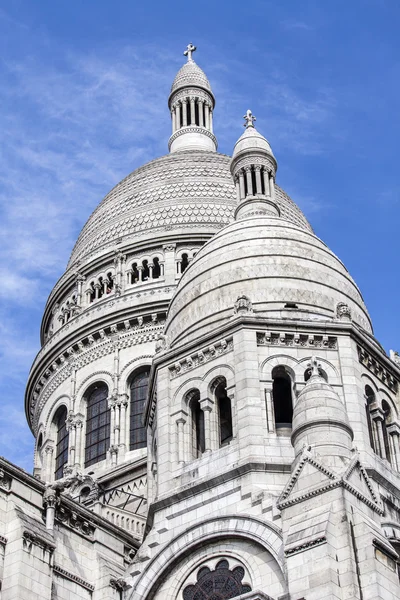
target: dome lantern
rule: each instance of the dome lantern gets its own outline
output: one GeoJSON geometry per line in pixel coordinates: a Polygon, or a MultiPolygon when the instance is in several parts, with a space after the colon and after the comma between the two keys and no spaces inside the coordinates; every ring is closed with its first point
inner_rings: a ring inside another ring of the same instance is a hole
{"type": "Polygon", "coordinates": [[[277,163],[269,143],[256,129],[254,125],[256,118],[250,110],[244,115],[245,123],[245,131],[235,145],[231,163],[231,172],[235,183],[237,196],[239,204],[235,214],[235,218],[241,218],[246,215],[257,213],[269,215],[280,216],[280,212],[275,199],[275,178],[277,167],[277,163]]]}
{"type": "Polygon", "coordinates": [[[194,150],[217,151],[217,141],[213,131],[213,112],[215,105],[215,99],[208,78],[202,70],[195,62],[192,57],[196,47],[190,43],[184,53],[187,57],[187,61],[178,72],[173,82],[168,103],[171,112],[172,126],[172,134],[169,141],[169,148],[171,153],[183,150],[194,150]]]}

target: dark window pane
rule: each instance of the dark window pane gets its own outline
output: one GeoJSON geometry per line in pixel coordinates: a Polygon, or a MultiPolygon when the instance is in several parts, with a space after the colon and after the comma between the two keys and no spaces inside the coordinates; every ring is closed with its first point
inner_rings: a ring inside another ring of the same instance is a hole
{"type": "Polygon", "coordinates": [[[142,421],[143,417],[144,407],[147,395],[149,375],[149,368],[141,372],[134,377],[131,382],[130,391],[131,400],[130,405],[130,450],[146,447],[146,429],[143,425],[142,421]]]}
{"type": "Polygon", "coordinates": [[[110,412],[107,401],[108,393],[108,387],[104,384],[98,384],[89,394],[87,398],[86,446],[85,447],[85,467],[105,459],[110,439],[110,412]]]}
{"type": "Polygon", "coordinates": [[[67,412],[66,407],[61,407],[57,412],[54,421],[57,428],[57,437],[55,461],[55,479],[59,479],[62,478],[64,465],[68,463],[68,451],[69,433],[66,426],[67,412]]]}

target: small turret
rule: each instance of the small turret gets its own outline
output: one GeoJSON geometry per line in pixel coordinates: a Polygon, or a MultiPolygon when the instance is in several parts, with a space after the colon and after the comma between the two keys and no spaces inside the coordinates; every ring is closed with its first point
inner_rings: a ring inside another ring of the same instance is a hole
{"type": "Polygon", "coordinates": [[[254,125],[256,118],[248,109],[244,116],[245,122],[245,131],[235,144],[230,169],[235,183],[239,205],[235,213],[236,219],[253,214],[260,214],[280,216],[280,212],[275,200],[275,178],[277,167],[277,163],[269,143],[256,129],[254,125]]]}
{"type": "Polygon", "coordinates": [[[322,376],[317,360],[313,358],[311,364],[311,375],[303,389],[300,393],[294,408],[291,440],[296,456],[303,450],[304,446],[312,446],[320,456],[322,461],[326,466],[337,467],[343,467],[343,462],[351,458],[353,434],[344,404],[333,389],[322,376]]]}
{"type": "Polygon", "coordinates": [[[217,140],[213,133],[213,112],[215,105],[215,99],[210,84],[206,75],[193,59],[192,55],[196,48],[193,44],[189,44],[184,54],[188,59],[177,74],[172,85],[168,103],[171,112],[172,124],[172,134],[169,141],[170,153],[183,150],[194,150],[217,151],[217,140]]]}

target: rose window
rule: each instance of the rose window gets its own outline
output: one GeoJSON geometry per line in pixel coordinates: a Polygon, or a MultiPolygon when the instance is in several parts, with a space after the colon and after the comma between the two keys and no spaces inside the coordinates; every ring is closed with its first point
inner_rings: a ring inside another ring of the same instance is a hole
{"type": "Polygon", "coordinates": [[[243,585],[242,582],[245,572],[242,566],[238,566],[230,570],[229,565],[227,560],[220,560],[213,571],[208,567],[203,567],[198,571],[196,584],[187,586],[183,592],[183,600],[227,600],[251,591],[250,585],[243,585]]]}

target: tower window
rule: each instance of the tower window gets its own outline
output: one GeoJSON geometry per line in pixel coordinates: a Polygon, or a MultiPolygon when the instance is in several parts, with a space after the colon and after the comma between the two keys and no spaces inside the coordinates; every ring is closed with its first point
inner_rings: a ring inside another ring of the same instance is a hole
{"type": "Polygon", "coordinates": [[[186,269],[188,266],[189,262],[187,253],[183,253],[185,254],[182,254],[181,263],[181,273],[183,273],[186,269]]]}
{"type": "Polygon", "coordinates": [[[152,278],[155,279],[159,278],[161,274],[161,269],[158,256],[153,259],[153,267],[152,274],[152,278]]]}
{"type": "Polygon", "coordinates": [[[66,465],[68,461],[68,451],[69,433],[66,426],[67,414],[67,408],[63,406],[58,409],[58,410],[53,421],[57,429],[56,455],[55,456],[55,480],[59,479],[63,477],[63,471],[64,465],[66,465]]]}
{"type": "Polygon", "coordinates": [[[136,262],[132,264],[131,282],[132,284],[136,283],[139,279],[139,271],[137,267],[137,263],[136,262]]]}
{"type": "Polygon", "coordinates": [[[200,395],[197,389],[192,395],[190,402],[191,417],[192,423],[192,452],[194,459],[199,457],[205,452],[205,432],[204,413],[199,403],[200,395]]]}
{"type": "Polygon", "coordinates": [[[107,401],[108,393],[108,388],[106,384],[102,383],[93,385],[87,396],[86,442],[85,449],[85,467],[105,459],[110,442],[110,412],[107,401]]]}
{"type": "Polygon", "coordinates": [[[143,270],[142,273],[142,281],[144,281],[148,280],[150,276],[150,272],[148,262],[148,260],[143,260],[142,263],[143,270]]]}
{"type": "Polygon", "coordinates": [[[375,395],[372,389],[369,385],[365,385],[365,393],[366,403],[365,405],[367,422],[369,437],[371,447],[376,453],[376,449],[374,441],[372,423],[371,415],[370,410],[371,412],[371,406],[375,401],[375,395]]]}
{"type": "Polygon", "coordinates": [[[215,395],[217,403],[219,415],[220,443],[221,446],[229,442],[233,438],[232,418],[231,399],[228,397],[226,389],[226,383],[225,381],[218,384],[215,390],[215,395]]]}
{"type": "Polygon", "coordinates": [[[382,425],[384,444],[384,453],[383,458],[386,458],[391,463],[391,454],[389,440],[389,434],[387,430],[387,426],[389,425],[391,417],[391,412],[389,404],[384,399],[382,402],[382,408],[384,415],[384,419],[382,425]]]}
{"type": "Polygon", "coordinates": [[[146,369],[136,374],[131,381],[130,390],[130,442],[129,449],[133,450],[145,447],[147,442],[146,437],[146,427],[144,427],[142,422],[145,402],[147,397],[148,384],[149,380],[149,369],[147,366],[146,369]]]}
{"type": "Polygon", "coordinates": [[[292,424],[293,413],[292,390],[292,380],[284,366],[279,366],[274,368],[272,373],[273,385],[272,390],[275,419],[275,424],[277,429],[282,428],[289,428],[292,424]]]}

